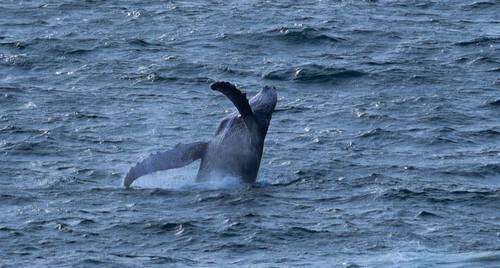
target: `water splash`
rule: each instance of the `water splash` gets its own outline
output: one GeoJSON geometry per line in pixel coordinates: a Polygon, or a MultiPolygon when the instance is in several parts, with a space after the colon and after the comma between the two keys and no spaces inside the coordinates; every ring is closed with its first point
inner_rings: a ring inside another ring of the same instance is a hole
{"type": "Polygon", "coordinates": [[[181,190],[200,189],[205,190],[230,189],[244,187],[244,185],[239,178],[231,176],[219,174],[214,174],[206,180],[202,181],[197,181],[196,178],[197,169],[194,165],[182,168],[169,170],[146,175],[136,180],[132,186],[138,188],[155,188],[175,190],[181,190]]]}

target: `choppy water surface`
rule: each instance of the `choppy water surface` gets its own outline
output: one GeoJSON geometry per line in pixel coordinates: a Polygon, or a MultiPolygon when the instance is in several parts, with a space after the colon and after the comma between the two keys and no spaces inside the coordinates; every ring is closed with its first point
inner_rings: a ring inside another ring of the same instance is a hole
{"type": "Polygon", "coordinates": [[[500,78],[500,3],[496,1],[114,1],[28,1],[0,0],[0,266],[123,266],[164,265],[211,266],[227,264],[273,266],[291,265],[384,266],[495,266],[500,264],[500,78]],[[217,79],[235,82],[250,95],[266,84],[278,87],[279,101],[268,135],[258,184],[253,187],[240,186],[226,178],[197,185],[192,179],[196,164],[178,171],[159,174],[138,181],[140,188],[126,190],[119,187],[124,174],[139,158],[182,142],[206,140],[213,134],[220,119],[234,108],[226,98],[209,90],[208,85],[217,79]]]}

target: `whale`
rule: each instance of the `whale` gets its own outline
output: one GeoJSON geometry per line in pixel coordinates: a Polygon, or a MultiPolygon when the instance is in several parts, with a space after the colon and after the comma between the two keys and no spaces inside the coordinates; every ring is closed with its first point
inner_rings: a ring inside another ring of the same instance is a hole
{"type": "Polygon", "coordinates": [[[264,143],[277,102],[277,95],[276,88],[271,86],[265,86],[254,96],[249,101],[247,95],[230,82],[220,81],[211,84],[210,88],[223,94],[232,102],[236,110],[224,118],[219,124],[213,137],[207,141],[200,141],[184,144],[179,144],[168,150],[152,154],[140,161],[129,170],[123,180],[123,186],[129,188],[135,180],[142,176],[160,171],[184,167],[197,160],[201,160],[196,178],[197,182],[220,176],[228,176],[240,178],[241,182],[251,184],[256,181],[263,153],[264,143]]]}

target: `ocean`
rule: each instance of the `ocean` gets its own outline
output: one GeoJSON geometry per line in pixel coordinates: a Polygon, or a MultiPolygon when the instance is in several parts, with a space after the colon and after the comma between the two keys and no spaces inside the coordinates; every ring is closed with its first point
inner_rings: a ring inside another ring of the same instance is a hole
{"type": "Polygon", "coordinates": [[[0,0],[0,267],[187,267],[280,267],[299,266],[330,267],[500,267],[500,2],[494,0],[392,1],[284,1],[243,0],[239,1],[200,1],[0,0]],[[194,180],[199,163],[142,177],[128,190],[121,185],[127,170],[143,157],[179,144],[210,139],[222,118],[236,109],[223,95],[208,89],[213,81],[230,81],[252,96],[266,85],[277,87],[278,103],[267,135],[260,171],[256,185],[243,185],[233,178],[217,178],[201,183],[194,180]]]}

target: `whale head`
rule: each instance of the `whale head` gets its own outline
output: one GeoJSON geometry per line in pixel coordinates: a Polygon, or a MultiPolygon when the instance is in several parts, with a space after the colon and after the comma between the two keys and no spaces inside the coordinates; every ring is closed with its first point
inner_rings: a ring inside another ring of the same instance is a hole
{"type": "Polygon", "coordinates": [[[251,107],[254,114],[259,122],[264,126],[268,127],[277,102],[277,95],[276,88],[271,86],[264,86],[264,88],[249,101],[251,107]]]}
{"type": "Polygon", "coordinates": [[[272,114],[275,108],[277,101],[277,95],[275,87],[267,86],[266,86],[248,102],[250,103],[250,104],[254,113],[257,114],[272,114]]]}

